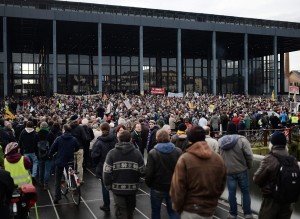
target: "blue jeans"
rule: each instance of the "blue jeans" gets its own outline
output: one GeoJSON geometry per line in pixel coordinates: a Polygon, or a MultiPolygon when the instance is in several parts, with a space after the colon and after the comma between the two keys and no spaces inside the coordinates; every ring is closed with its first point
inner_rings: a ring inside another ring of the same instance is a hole
{"type": "Polygon", "coordinates": [[[236,195],[237,185],[238,185],[242,193],[242,203],[244,214],[245,216],[249,216],[252,215],[251,208],[251,200],[249,190],[249,185],[248,172],[247,170],[245,171],[240,173],[229,175],[227,175],[227,184],[229,195],[228,199],[229,201],[230,207],[229,214],[233,216],[237,216],[237,204],[236,195]]]}
{"type": "Polygon", "coordinates": [[[172,208],[172,203],[171,198],[168,192],[164,192],[152,189],[151,189],[150,193],[151,197],[151,207],[152,211],[151,216],[152,219],[160,219],[161,217],[161,206],[163,199],[165,199],[167,208],[168,216],[169,214],[170,219],[179,219],[180,217],[172,208]]]}
{"type": "Polygon", "coordinates": [[[50,175],[51,165],[51,160],[39,160],[39,178],[41,183],[43,182],[44,184],[48,184],[49,179],[50,175]]]}
{"type": "Polygon", "coordinates": [[[105,187],[102,179],[101,178],[102,192],[103,200],[105,208],[106,207],[110,207],[110,196],[109,192],[105,187]]]}
{"type": "Polygon", "coordinates": [[[34,154],[36,153],[28,153],[23,155],[25,155],[25,156],[31,160],[32,164],[32,177],[36,177],[37,176],[38,160],[36,155],[34,154]]]}

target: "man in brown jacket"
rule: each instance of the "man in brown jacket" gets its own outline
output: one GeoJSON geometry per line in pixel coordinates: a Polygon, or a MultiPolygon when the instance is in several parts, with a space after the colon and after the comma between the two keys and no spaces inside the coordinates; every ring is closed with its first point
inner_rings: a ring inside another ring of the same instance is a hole
{"type": "Polygon", "coordinates": [[[226,171],[223,159],[208,146],[207,142],[205,142],[205,132],[203,128],[199,126],[194,126],[188,130],[187,135],[189,140],[192,144],[180,158],[177,162],[172,179],[170,193],[173,204],[173,209],[177,211],[181,216],[181,218],[192,218],[196,216],[201,216],[207,218],[213,218],[214,213],[218,203],[219,198],[224,191],[226,179],[226,171]]]}

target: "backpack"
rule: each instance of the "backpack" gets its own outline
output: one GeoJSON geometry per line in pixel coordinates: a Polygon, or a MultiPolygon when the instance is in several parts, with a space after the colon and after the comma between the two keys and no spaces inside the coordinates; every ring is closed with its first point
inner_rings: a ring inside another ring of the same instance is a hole
{"type": "Polygon", "coordinates": [[[283,156],[272,153],[273,156],[276,157],[280,164],[279,167],[277,174],[276,182],[274,186],[273,197],[275,201],[275,202],[283,204],[298,202],[297,201],[300,194],[300,170],[297,162],[296,162],[294,157],[290,156],[283,156]]]}
{"type": "Polygon", "coordinates": [[[48,158],[49,146],[49,142],[46,140],[41,140],[43,141],[39,141],[37,145],[38,149],[38,156],[40,160],[46,160],[48,158]]]}

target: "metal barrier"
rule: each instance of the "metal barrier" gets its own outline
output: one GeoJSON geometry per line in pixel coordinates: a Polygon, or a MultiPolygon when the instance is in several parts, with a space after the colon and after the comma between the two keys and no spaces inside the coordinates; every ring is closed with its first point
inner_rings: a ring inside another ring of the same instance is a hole
{"type": "MultiPolygon", "coordinates": [[[[253,181],[253,176],[256,171],[258,168],[261,161],[264,157],[265,156],[258,155],[254,155],[253,168],[250,170],[249,175],[250,190],[251,200],[251,207],[254,213],[258,214],[261,205],[262,199],[262,197],[260,189],[253,181]]],[[[300,200],[298,200],[298,202],[294,204],[294,210],[291,219],[299,219],[300,217],[300,200]]],[[[226,188],[221,197],[222,199],[227,200],[228,200],[228,192],[227,188],[226,188]]],[[[241,194],[239,190],[237,192],[237,201],[240,206],[241,204],[241,194]]],[[[300,165],[299,161],[298,164],[300,165]]]]}

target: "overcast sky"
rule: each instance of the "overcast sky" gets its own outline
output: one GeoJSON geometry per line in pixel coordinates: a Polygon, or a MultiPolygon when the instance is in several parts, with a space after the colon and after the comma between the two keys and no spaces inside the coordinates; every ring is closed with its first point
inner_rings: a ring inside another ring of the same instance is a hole
{"type": "MultiPolygon", "coordinates": [[[[222,15],[242,17],[275,20],[294,22],[300,23],[300,0],[163,0],[93,0],[71,0],[74,2],[86,2],[90,3],[114,5],[138,7],[179,11],[202,13],[222,15]]],[[[291,54],[290,61],[290,70],[300,70],[300,52],[291,54]]]]}

